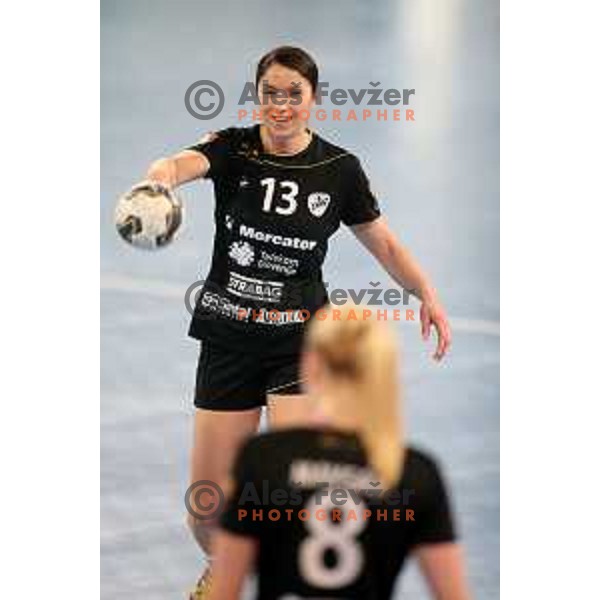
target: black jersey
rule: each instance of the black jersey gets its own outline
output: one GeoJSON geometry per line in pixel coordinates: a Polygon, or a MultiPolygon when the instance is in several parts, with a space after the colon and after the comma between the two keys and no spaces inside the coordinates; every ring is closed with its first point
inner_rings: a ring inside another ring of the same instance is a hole
{"type": "Polygon", "coordinates": [[[259,543],[258,571],[259,579],[259,600],[299,600],[304,597],[379,600],[390,598],[396,578],[408,554],[416,545],[453,541],[455,536],[447,494],[437,466],[432,459],[420,451],[408,448],[401,482],[392,490],[383,490],[366,460],[366,455],[356,436],[329,429],[295,429],[263,434],[250,440],[240,452],[235,465],[233,491],[221,519],[222,527],[231,532],[256,538],[259,543]]]}
{"type": "Polygon", "coordinates": [[[381,214],[358,158],[314,134],[308,146],[295,156],[266,155],[262,145],[258,125],[250,128],[230,128],[208,136],[190,149],[201,152],[209,159],[210,167],[207,177],[213,180],[215,192],[215,235],[211,268],[197,300],[195,312],[190,328],[190,335],[198,339],[209,339],[220,344],[252,346],[277,352],[299,348],[304,324],[327,300],[321,269],[327,252],[328,240],[343,223],[349,226],[372,221],[381,214]]]}

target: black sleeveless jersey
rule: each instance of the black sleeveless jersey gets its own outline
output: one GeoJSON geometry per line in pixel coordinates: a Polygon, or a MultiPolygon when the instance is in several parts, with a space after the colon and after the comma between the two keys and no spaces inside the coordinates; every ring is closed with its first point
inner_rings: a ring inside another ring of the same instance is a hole
{"type": "Polygon", "coordinates": [[[266,154],[262,146],[258,125],[250,128],[231,128],[207,136],[189,150],[201,151],[211,163],[207,177],[213,181],[215,192],[215,235],[211,268],[197,299],[190,331],[192,337],[209,340],[228,346],[241,346],[281,353],[299,348],[304,324],[327,300],[321,269],[327,252],[328,240],[343,223],[349,226],[372,221],[381,214],[358,158],[314,134],[307,148],[292,157],[266,154]]]}
{"type": "Polygon", "coordinates": [[[259,542],[258,570],[259,600],[299,600],[303,598],[369,600],[383,600],[391,597],[396,578],[411,550],[418,545],[454,541],[455,535],[447,494],[438,468],[432,459],[420,451],[408,448],[401,482],[391,490],[384,490],[367,463],[365,453],[356,436],[329,429],[294,429],[260,435],[250,440],[239,453],[234,469],[233,490],[221,519],[221,526],[229,532],[254,537],[259,542]]]}

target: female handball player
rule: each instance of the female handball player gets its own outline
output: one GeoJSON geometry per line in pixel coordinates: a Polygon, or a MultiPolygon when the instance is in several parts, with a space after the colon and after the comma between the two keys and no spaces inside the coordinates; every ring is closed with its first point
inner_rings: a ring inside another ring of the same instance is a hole
{"type": "MultiPolygon", "coordinates": [[[[260,59],[255,80],[262,109],[261,123],[251,127],[234,127],[205,135],[198,143],[173,156],[155,161],[146,173],[149,183],[171,189],[201,177],[213,180],[215,197],[213,258],[209,274],[198,296],[189,335],[202,341],[196,377],[194,440],[191,457],[191,481],[209,480],[224,483],[240,443],[257,430],[261,407],[267,405],[271,422],[284,423],[305,409],[306,398],[300,388],[299,357],[305,321],[328,301],[321,270],[329,239],[344,223],[396,282],[419,297],[422,335],[427,340],[433,326],[438,336],[434,359],[441,360],[451,343],[450,329],[443,306],[427,276],[390,229],[381,212],[357,157],[325,140],[308,127],[304,115],[314,107],[319,71],[313,58],[299,47],[276,47],[260,59]]],[[[202,520],[190,517],[190,525],[198,543],[208,554],[211,534],[218,518],[202,520]]],[[[197,598],[202,596],[202,582],[198,583],[197,598]]]]}
{"type": "Polygon", "coordinates": [[[409,555],[415,555],[435,600],[468,600],[461,548],[457,541],[446,487],[434,458],[406,444],[402,423],[402,394],[398,392],[398,359],[393,336],[388,326],[372,317],[361,318],[362,308],[348,304],[341,309],[327,309],[323,320],[311,320],[303,360],[307,394],[304,423],[253,437],[243,447],[235,463],[229,501],[214,539],[213,577],[208,597],[212,600],[239,600],[246,574],[258,570],[258,600],[299,600],[303,598],[338,598],[362,600],[383,600],[391,597],[397,577],[409,555]]]}

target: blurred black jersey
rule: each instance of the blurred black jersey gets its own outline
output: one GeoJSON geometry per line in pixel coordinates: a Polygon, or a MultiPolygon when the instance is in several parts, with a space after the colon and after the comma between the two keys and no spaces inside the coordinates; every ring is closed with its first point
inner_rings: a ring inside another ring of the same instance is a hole
{"type": "Polygon", "coordinates": [[[233,492],[222,518],[222,525],[227,531],[256,538],[259,543],[258,571],[260,600],[291,600],[303,598],[339,598],[369,600],[389,598],[396,578],[411,550],[417,545],[453,541],[455,536],[448,499],[438,467],[430,457],[412,448],[407,450],[402,478],[396,488],[385,490],[368,464],[365,452],[356,436],[331,429],[295,429],[264,434],[251,439],[239,454],[234,470],[233,492]]]}

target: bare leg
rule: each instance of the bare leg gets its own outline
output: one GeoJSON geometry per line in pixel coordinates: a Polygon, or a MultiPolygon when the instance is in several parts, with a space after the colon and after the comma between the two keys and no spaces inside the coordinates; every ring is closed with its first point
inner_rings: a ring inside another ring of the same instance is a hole
{"type": "Polygon", "coordinates": [[[194,425],[194,438],[191,456],[191,485],[197,484],[190,496],[190,507],[196,515],[188,514],[188,523],[200,547],[209,555],[211,534],[218,522],[221,507],[219,488],[225,495],[231,468],[237,452],[243,442],[256,432],[260,416],[260,408],[241,411],[213,411],[200,409],[196,411],[194,425]],[[196,483],[202,481],[208,482],[201,485],[196,483]]]}
{"type": "Polygon", "coordinates": [[[274,429],[291,427],[307,423],[307,417],[310,412],[310,406],[307,394],[285,395],[269,394],[267,399],[269,426],[274,429]]]}

